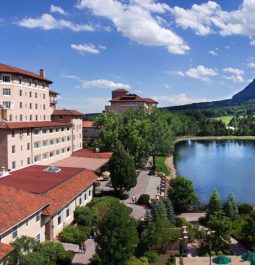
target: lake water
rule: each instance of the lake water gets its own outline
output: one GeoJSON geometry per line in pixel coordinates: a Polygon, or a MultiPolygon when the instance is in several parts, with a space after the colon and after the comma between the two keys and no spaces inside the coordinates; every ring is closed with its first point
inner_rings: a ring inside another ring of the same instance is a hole
{"type": "Polygon", "coordinates": [[[202,204],[207,203],[213,189],[216,188],[221,196],[222,200],[224,200],[228,197],[229,193],[233,192],[236,198],[239,203],[250,203],[255,205],[255,141],[243,140],[220,140],[206,141],[190,140],[177,143],[175,147],[175,164],[178,175],[185,176],[193,180],[196,191],[200,198],[202,204]]]}

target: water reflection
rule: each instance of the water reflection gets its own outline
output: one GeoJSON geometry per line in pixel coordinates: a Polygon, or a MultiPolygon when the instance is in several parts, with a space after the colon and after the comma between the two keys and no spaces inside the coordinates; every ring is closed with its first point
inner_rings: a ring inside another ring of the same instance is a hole
{"type": "Polygon", "coordinates": [[[175,161],[177,172],[180,175],[189,177],[193,180],[197,191],[201,199],[201,203],[207,203],[209,197],[213,189],[216,188],[220,193],[223,199],[226,199],[229,193],[233,192],[240,203],[245,202],[255,204],[255,141],[243,140],[224,140],[200,141],[192,140],[192,141],[177,142],[175,150],[175,161]]]}

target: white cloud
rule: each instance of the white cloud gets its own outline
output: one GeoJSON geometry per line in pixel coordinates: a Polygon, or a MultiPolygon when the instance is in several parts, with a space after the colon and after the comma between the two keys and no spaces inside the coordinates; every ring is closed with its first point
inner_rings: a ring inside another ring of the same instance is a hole
{"type": "Polygon", "coordinates": [[[126,89],[130,89],[130,85],[121,83],[117,83],[113,81],[109,80],[102,79],[98,79],[96,80],[86,80],[84,81],[82,86],[86,89],[91,88],[97,88],[112,89],[121,88],[126,89]]]}
{"type": "Polygon", "coordinates": [[[63,74],[60,76],[64,78],[71,79],[80,80],[80,78],[78,76],[74,75],[63,74]]]}
{"type": "Polygon", "coordinates": [[[244,78],[243,77],[244,71],[242,69],[229,67],[228,68],[224,68],[223,71],[223,72],[232,74],[229,76],[224,76],[222,77],[228,80],[230,80],[235,83],[242,83],[244,82],[244,78]]]}
{"type": "Polygon", "coordinates": [[[250,68],[255,68],[255,58],[253,57],[251,57],[247,59],[247,66],[250,68]]]}
{"type": "Polygon", "coordinates": [[[118,31],[122,33],[126,37],[142,45],[166,47],[169,52],[175,54],[184,54],[189,50],[189,46],[184,41],[184,40],[170,29],[165,27],[162,27],[153,13],[164,13],[169,7],[165,4],[155,3],[155,0],[130,0],[129,3],[123,3],[118,0],[79,0],[76,7],[80,9],[90,9],[94,15],[104,17],[112,21],[118,31]]]}
{"type": "Polygon", "coordinates": [[[68,20],[54,18],[52,15],[45,13],[47,14],[43,14],[41,17],[35,18],[25,18],[17,22],[16,24],[23,27],[30,28],[40,28],[44,30],[61,29],[65,28],[76,32],[83,31],[94,31],[94,29],[91,25],[87,24],[76,24],[68,20]]]}
{"type": "Polygon", "coordinates": [[[218,56],[219,55],[218,50],[219,49],[214,49],[216,50],[212,50],[208,51],[208,53],[214,56],[218,56]]]}
{"type": "MultiPolygon", "coordinates": [[[[238,9],[231,11],[224,11],[219,4],[214,1],[209,1],[206,3],[200,4],[195,4],[189,9],[185,9],[177,6],[171,9],[171,13],[174,15],[177,25],[185,29],[189,28],[195,31],[196,34],[201,35],[206,35],[214,33],[217,33],[223,36],[239,35],[246,36],[252,39],[255,35],[254,13],[255,13],[255,0],[243,0],[242,5],[238,9]]],[[[253,39],[250,44],[254,44],[253,39]]]]}
{"type": "Polygon", "coordinates": [[[70,47],[75,50],[78,51],[82,54],[89,53],[96,54],[100,53],[100,49],[106,49],[106,47],[102,46],[100,46],[96,47],[95,45],[91,44],[71,44],[70,47]]]}
{"type": "Polygon", "coordinates": [[[172,106],[189,104],[198,102],[202,102],[209,101],[205,98],[198,98],[190,97],[186,94],[185,93],[181,93],[176,95],[162,96],[152,96],[153,99],[159,102],[159,106],[161,107],[172,106]]]}
{"type": "Polygon", "coordinates": [[[251,47],[252,46],[255,46],[255,40],[253,38],[250,42],[251,47]]]}
{"type": "Polygon", "coordinates": [[[50,12],[53,13],[58,13],[65,16],[69,14],[64,10],[64,9],[59,6],[53,5],[54,4],[50,5],[50,12]]]}

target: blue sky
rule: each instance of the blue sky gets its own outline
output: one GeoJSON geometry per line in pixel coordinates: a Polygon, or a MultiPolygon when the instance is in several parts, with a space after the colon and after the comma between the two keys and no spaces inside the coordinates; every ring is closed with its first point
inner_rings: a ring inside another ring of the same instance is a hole
{"type": "Polygon", "coordinates": [[[123,87],[144,97],[152,97],[160,102],[160,106],[178,105],[207,100],[225,99],[230,97],[245,86],[254,78],[255,68],[255,26],[254,22],[255,0],[194,1],[180,0],[176,1],[134,0],[69,0],[65,1],[49,0],[29,0],[23,1],[10,0],[1,2],[0,17],[0,62],[37,72],[41,68],[45,68],[47,77],[54,81],[52,88],[62,93],[59,102],[61,107],[77,109],[86,113],[102,111],[105,105],[110,98],[111,90],[117,87],[123,87]]]}

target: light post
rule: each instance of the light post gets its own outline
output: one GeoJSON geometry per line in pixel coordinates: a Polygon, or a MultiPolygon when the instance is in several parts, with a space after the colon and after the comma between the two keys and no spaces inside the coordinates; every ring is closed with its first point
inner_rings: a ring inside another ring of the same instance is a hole
{"type": "Polygon", "coordinates": [[[206,234],[208,235],[209,241],[209,251],[210,263],[209,264],[211,265],[212,263],[212,257],[211,253],[212,247],[212,234],[216,233],[215,232],[215,231],[208,229],[207,228],[206,234]]]}

